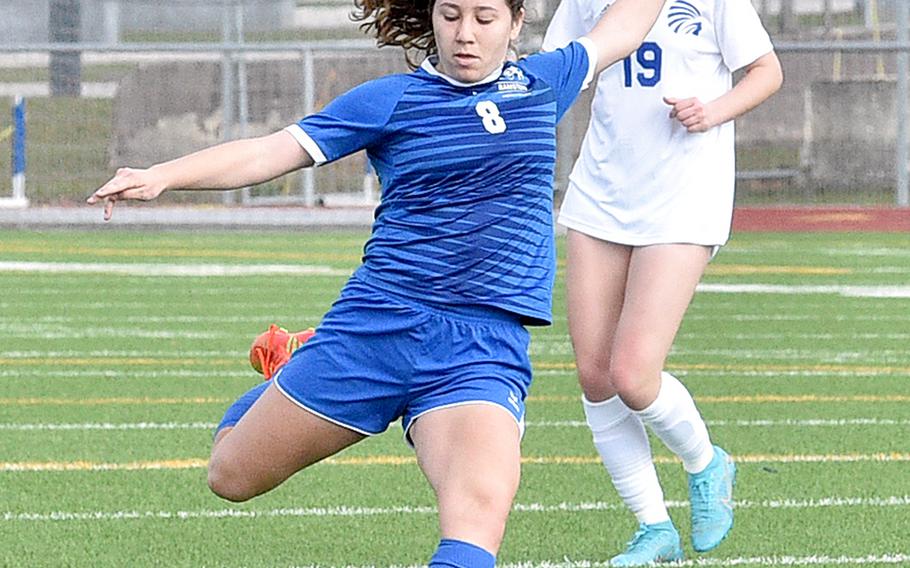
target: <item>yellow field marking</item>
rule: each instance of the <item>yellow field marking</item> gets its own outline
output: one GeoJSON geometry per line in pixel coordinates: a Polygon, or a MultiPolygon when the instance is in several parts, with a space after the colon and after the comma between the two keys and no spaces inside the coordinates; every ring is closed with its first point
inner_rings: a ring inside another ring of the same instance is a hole
{"type": "Polygon", "coordinates": [[[11,126],[1,130],[0,131],[0,142],[3,142],[11,135],[13,131],[13,127],[11,126]]]}
{"type": "Polygon", "coordinates": [[[159,470],[177,470],[206,468],[209,461],[202,459],[179,459],[173,460],[119,463],[101,463],[86,461],[64,462],[34,462],[0,463],[0,471],[13,472],[43,472],[66,471],[136,471],[159,470]]]}
{"type": "Polygon", "coordinates": [[[197,397],[179,398],[124,397],[97,398],[87,399],[54,398],[0,398],[0,405],[25,406],[40,406],[45,405],[49,406],[62,405],[85,406],[122,405],[166,405],[189,404],[229,404],[235,400],[231,398],[197,397]]]}
{"type": "MultiPolygon", "coordinates": [[[[0,472],[54,472],[77,471],[134,471],[202,469],[208,466],[207,459],[180,459],[119,463],[103,463],[87,461],[59,462],[0,462],[0,472]]],[[[870,462],[890,463],[910,461],[910,453],[886,453],[858,454],[760,454],[734,455],[734,460],[739,463],[847,463],[870,462]]],[[[416,458],[412,455],[393,456],[389,455],[330,458],[324,461],[325,465],[346,466],[399,466],[416,464],[416,458]]],[[[600,457],[593,456],[524,456],[521,461],[526,465],[601,465],[600,457]]],[[[658,464],[674,464],[680,462],[676,457],[654,456],[654,462],[658,464]]]]}
{"type": "MultiPolygon", "coordinates": [[[[839,275],[854,274],[854,270],[849,268],[817,266],[762,265],[732,264],[709,264],[704,273],[717,276],[736,275],[839,275]]],[[[558,269],[563,270],[568,266],[566,259],[560,259],[557,264],[558,269]]]]}
{"type": "Polygon", "coordinates": [[[783,274],[792,275],[839,275],[852,274],[854,270],[847,268],[825,267],[795,266],[784,266],[738,265],[731,264],[729,265],[720,264],[716,265],[709,265],[706,269],[705,273],[711,275],[754,275],[758,274],[767,275],[783,274]]]}
{"type": "MultiPolygon", "coordinates": [[[[26,397],[24,398],[0,398],[0,406],[85,406],[132,405],[229,404],[235,400],[231,398],[201,397],[173,398],[130,397],[116,397],[83,399],[26,397]]],[[[910,403],[910,396],[905,395],[735,395],[727,396],[695,396],[696,402],[710,404],[739,403],[833,403],[856,402],[870,403],[893,402],[910,403]]],[[[539,395],[527,397],[527,402],[548,403],[578,402],[581,398],[571,395],[539,395]]]]}
{"type": "MultiPolygon", "coordinates": [[[[745,371],[766,372],[811,372],[854,373],[910,374],[910,367],[904,366],[875,366],[867,365],[859,366],[827,364],[809,365],[783,364],[767,364],[747,365],[700,363],[694,364],[674,363],[667,368],[683,371],[698,371],[703,370],[741,372],[745,371]]],[[[575,371],[576,367],[575,362],[535,362],[532,367],[543,370],[556,370],[575,371]]]]}
{"type": "MultiPolygon", "coordinates": [[[[216,249],[171,249],[167,248],[151,249],[134,249],[96,248],[80,246],[74,246],[64,247],[55,245],[52,250],[56,254],[62,253],[83,256],[122,257],[215,258],[244,259],[263,259],[341,261],[359,263],[362,257],[360,253],[354,254],[313,253],[290,251],[228,251],[216,249]]],[[[46,254],[49,250],[44,247],[19,244],[15,243],[0,243],[0,252],[38,254],[46,254]]]]}
{"type": "Polygon", "coordinates": [[[858,212],[828,212],[826,213],[813,213],[800,215],[799,219],[808,223],[853,222],[864,222],[873,220],[874,216],[868,213],[858,212]]]}

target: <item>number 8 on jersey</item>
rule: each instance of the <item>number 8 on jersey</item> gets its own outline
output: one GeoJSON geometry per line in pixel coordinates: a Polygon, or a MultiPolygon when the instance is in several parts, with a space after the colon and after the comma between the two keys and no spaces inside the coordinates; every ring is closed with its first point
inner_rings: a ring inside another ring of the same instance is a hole
{"type": "Polygon", "coordinates": [[[498,107],[494,102],[487,100],[478,103],[475,107],[476,114],[481,117],[484,128],[491,134],[499,134],[503,133],[508,129],[505,121],[501,115],[498,107]]]}

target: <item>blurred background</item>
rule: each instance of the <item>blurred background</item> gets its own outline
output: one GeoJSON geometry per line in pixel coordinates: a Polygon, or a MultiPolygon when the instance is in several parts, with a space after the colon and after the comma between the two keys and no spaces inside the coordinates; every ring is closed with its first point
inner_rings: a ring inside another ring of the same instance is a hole
{"type": "MultiPolygon", "coordinates": [[[[347,0],[0,0],[0,207],[78,204],[119,166],[147,166],[217,142],[277,130],[318,109],[339,94],[364,81],[387,73],[408,71],[400,48],[377,49],[350,17],[353,5],[347,0]]],[[[785,87],[769,101],[737,122],[737,204],[742,205],[848,205],[907,206],[908,41],[906,0],[751,0],[774,41],[785,70],[785,87]]],[[[168,194],[161,202],[241,205],[367,206],[376,202],[379,185],[362,152],[336,163],[235,192],[168,194]]],[[[589,119],[590,89],[560,125],[557,199],[563,189],[589,119]]],[[[529,22],[518,49],[526,54],[535,50],[558,0],[527,0],[529,22]]]]}

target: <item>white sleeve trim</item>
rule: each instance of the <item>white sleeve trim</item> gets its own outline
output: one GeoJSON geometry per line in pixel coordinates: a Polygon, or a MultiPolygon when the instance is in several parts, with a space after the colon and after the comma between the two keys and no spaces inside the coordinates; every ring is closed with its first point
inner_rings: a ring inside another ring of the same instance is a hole
{"type": "Polygon", "coordinates": [[[585,49],[588,55],[589,67],[582,85],[582,90],[585,90],[593,79],[598,61],[598,53],[596,45],[590,38],[583,36],[577,40],[585,49]]]}
{"type": "Polygon", "coordinates": [[[319,165],[328,161],[325,155],[313,139],[297,124],[293,124],[283,129],[292,135],[300,145],[310,156],[314,161],[314,165],[319,165]]]}

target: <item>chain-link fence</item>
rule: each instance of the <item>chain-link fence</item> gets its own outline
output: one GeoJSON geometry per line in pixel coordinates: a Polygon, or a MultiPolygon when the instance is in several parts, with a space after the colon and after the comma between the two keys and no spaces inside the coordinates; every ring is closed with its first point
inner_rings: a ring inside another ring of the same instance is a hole
{"type": "MultiPolygon", "coordinates": [[[[27,99],[27,192],[32,204],[77,203],[121,165],[144,166],[228,139],[274,131],[319,108],[343,91],[374,77],[407,70],[400,49],[377,49],[348,17],[352,5],[336,0],[297,2],[291,0],[0,0],[0,34],[7,39],[0,51],[0,197],[11,193],[10,139],[2,136],[12,123],[10,108],[15,95],[27,99]]],[[[768,102],[737,121],[738,199],[740,203],[901,203],[901,140],[906,141],[906,55],[910,49],[894,24],[901,7],[893,0],[752,0],[776,42],[786,75],[784,88],[768,102]]],[[[377,184],[362,153],[319,168],[300,172],[258,187],[221,195],[202,192],[166,196],[167,201],[349,205],[375,200],[377,184]]],[[[557,192],[564,187],[588,121],[589,91],[560,124],[557,192]]],[[[557,0],[529,0],[529,24],[519,48],[533,51],[557,0]]]]}

